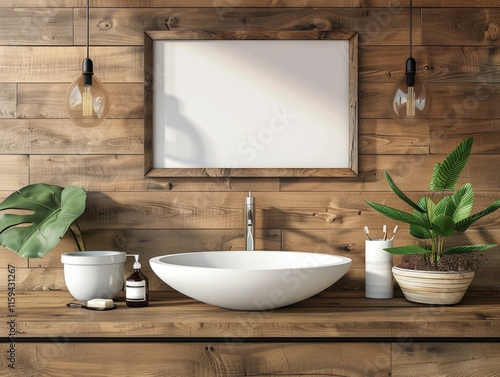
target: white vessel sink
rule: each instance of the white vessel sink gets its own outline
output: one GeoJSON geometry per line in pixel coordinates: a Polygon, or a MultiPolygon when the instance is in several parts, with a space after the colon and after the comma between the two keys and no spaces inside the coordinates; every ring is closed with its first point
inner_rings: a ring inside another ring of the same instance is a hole
{"type": "Polygon", "coordinates": [[[150,265],[157,276],[174,289],[190,297],[203,302],[225,308],[239,310],[270,310],[289,305],[306,299],[322,291],[340,279],[350,269],[351,259],[339,256],[317,253],[281,251],[208,251],[177,254],[154,257],[150,261],[150,265]]]}

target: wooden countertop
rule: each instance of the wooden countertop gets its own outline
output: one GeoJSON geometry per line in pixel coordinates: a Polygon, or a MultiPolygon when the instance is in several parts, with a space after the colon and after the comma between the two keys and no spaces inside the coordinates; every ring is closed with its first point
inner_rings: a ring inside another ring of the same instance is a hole
{"type": "Polygon", "coordinates": [[[7,302],[7,292],[0,293],[4,313],[0,337],[3,342],[7,341],[8,321],[15,322],[16,341],[46,341],[62,338],[73,340],[89,341],[93,338],[112,341],[162,340],[167,341],[193,341],[201,339],[226,340],[230,338],[262,340],[271,339],[323,340],[327,341],[373,339],[399,340],[408,338],[435,339],[451,339],[500,340],[500,292],[470,294],[459,305],[443,307],[412,304],[401,297],[386,300],[365,299],[362,292],[352,293],[327,292],[292,306],[268,312],[252,312],[232,311],[204,304],[172,292],[152,292],[150,298],[150,306],[143,308],[128,308],[122,298],[115,299],[118,309],[107,311],[92,311],[79,308],[67,308],[66,303],[75,301],[67,291],[49,291],[16,292],[14,312],[9,312],[7,302]]]}

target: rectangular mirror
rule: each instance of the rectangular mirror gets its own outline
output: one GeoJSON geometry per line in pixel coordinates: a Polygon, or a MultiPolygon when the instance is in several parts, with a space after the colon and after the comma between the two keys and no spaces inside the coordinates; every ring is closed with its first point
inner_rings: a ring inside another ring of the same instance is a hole
{"type": "Polygon", "coordinates": [[[353,32],[313,31],[191,31],[178,30],[145,32],[145,172],[150,177],[336,177],[357,175],[357,34],[353,32]]]}

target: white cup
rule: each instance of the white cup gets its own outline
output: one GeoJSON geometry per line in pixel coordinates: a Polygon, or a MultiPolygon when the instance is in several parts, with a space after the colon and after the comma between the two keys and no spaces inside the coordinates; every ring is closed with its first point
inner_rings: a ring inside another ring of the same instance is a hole
{"type": "Polygon", "coordinates": [[[393,240],[386,240],[374,239],[374,240],[365,240],[365,297],[383,299],[393,297],[393,277],[392,273],[393,259],[392,255],[383,249],[393,247],[393,240]]]}

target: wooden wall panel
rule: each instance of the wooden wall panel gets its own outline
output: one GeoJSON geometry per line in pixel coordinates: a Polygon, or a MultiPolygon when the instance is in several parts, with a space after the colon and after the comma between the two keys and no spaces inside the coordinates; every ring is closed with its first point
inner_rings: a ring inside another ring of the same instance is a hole
{"type": "Polygon", "coordinates": [[[434,119],[430,121],[430,139],[431,143],[430,150],[431,154],[446,154],[451,150],[462,140],[469,135],[474,137],[473,153],[478,154],[487,154],[500,155],[500,119],[444,119],[436,120],[434,119]]]}
{"type": "MultiPolygon", "coordinates": [[[[294,178],[282,179],[281,191],[390,191],[384,176],[384,170],[388,171],[398,186],[405,191],[428,191],[428,184],[431,177],[434,164],[444,159],[444,155],[416,155],[360,155],[360,171],[358,177],[339,180],[312,178],[305,179],[301,178],[294,178]]],[[[463,172],[463,183],[470,181],[474,183],[474,187],[478,190],[490,190],[494,192],[498,187],[500,173],[498,169],[499,155],[474,155],[470,157],[468,166],[463,172]]],[[[365,192],[364,197],[371,195],[365,192]]]]}
{"type": "MultiPolygon", "coordinates": [[[[474,135],[476,142],[463,180],[475,183],[478,209],[499,198],[500,166],[500,74],[499,0],[415,0],[413,43],[419,72],[427,79],[433,95],[433,108],[428,120],[416,123],[392,120],[388,109],[389,93],[403,71],[408,52],[408,1],[398,0],[246,0],[242,1],[172,0],[91,0],[90,42],[96,75],[105,82],[111,98],[110,118],[99,128],[82,129],[72,125],[65,111],[65,97],[70,84],[81,72],[81,62],[85,55],[85,0],[3,0],[0,9],[0,198],[29,183],[42,182],[63,185],[81,185],[89,192],[87,208],[79,223],[90,248],[137,251],[145,258],[178,251],[242,248],[243,241],[243,203],[248,191],[253,190],[257,206],[257,248],[320,251],[353,257],[353,269],[333,289],[362,290],[364,286],[364,238],[361,228],[365,225],[378,229],[388,221],[365,204],[366,199],[399,206],[399,200],[390,192],[382,172],[387,169],[401,188],[416,198],[425,192],[433,166],[463,138],[474,135]],[[145,178],[143,168],[144,76],[143,39],[145,30],[192,29],[196,28],[309,30],[334,28],[359,32],[359,176],[347,178],[145,178]]],[[[27,261],[6,250],[0,250],[0,257],[17,265],[25,289],[64,289],[60,253],[76,248],[66,237],[57,249],[42,258],[27,261]]],[[[473,289],[499,290],[500,257],[490,253],[481,264],[481,273],[473,289]]],[[[494,215],[480,221],[467,239],[500,243],[500,216],[494,215]]],[[[149,271],[153,289],[169,289],[149,271]]],[[[398,241],[411,242],[403,225],[398,241]]]]}
{"type": "MultiPolygon", "coordinates": [[[[81,73],[82,61],[85,57],[86,51],[84,46],[75,47],[71,46],[64,47],[58,46],[51,47],[41,46],[36,47],[18,46],[0,46],[0,59],[3,68],[0,72],[0,82],[73,82],[81,73]]],[[[105,47],[91,47],[90,54],[94,63],[94,72],[99,79],[104,82],[143,82],[143,48],[139,46],[122,47],[107,46],[105,47]]]]}
{"type": "Polygon", "coordinates": [[[44,8],[46,9],[22,8],[5,8],[0,13],[0,44],[5,45],[69,45],[73,44],[73,19],[70,9],[44,8]],[[12,30],[16,30],[16,34],[12,34],[12,30]]]}
{"type": "MultiPolygon", "coordinates": [[[[496,67],[500,61],[499,46],[446,46],[414,46],[413,55],[417,63],[417,71],[426,81],[451,83],[452,82],[482,83],[487,84],[500,81],[500,73],[496,67]]],[[[384,54],[380,55],[380,46],[369,45],[361,47],[362,51],[359,56],[360,81],[365,82],[390,82],[395,83],[405,73],[405,62],[408,57],[408,46],[384,46],[384,54]]]]}
{"type": "Polygon", "coordinates": [[[45,183],[50,182],[61,186],[74,185],[82,186],[91,191],[97,190],[114,191],[143,191],[147,190],[148,181],[144,179],[143,172],[143,155],[114,155],[110,154],[102,155],[73,155],[32,155],[30,159],[31,171],[31,179],[32,183],[41,182],[45,183]]]}
{"type": "Polygon", "coordinates": [[[359,138],[359,153],[370,155],[386,155],[425,154],[429,154],[429,125],[428,121],[415,123],[412,127],[403,128],[399,127],[398,121],[391,119],[361,119],[358,126],[359,138]]]}
{"type": "MultiPolygon", "coordinates": [[[[319,9],[303,8],[292,8],[284,12],[279,8],[233,8],[227,9],[215,7],[205,9],[201,13],[197,7],[189,8],[169,8],[161,9],[141,7],[137,9],[128,8],[94,9],[91,14],[91,30],[90,39],[94,45],[116,44],[121,45],[143,44],[143,31],[154,30],[197,29],[236,29],[283,30],[334,29],[359,31],[359,45],[377,45],[408,44],[409,36],[400,32],[401,25],[408,21],[409,10],[400,7],[390,8],[360,9],[338,8],[319,9]]],[[[85,44],[85,10],[77,10],[75,17],[75,44],[85,44]]],[[[417,38],[420,34],[419,27],[420,23],[419,12],[414,12],[414,32],[417,38]]],[[[418,39],[413,42],[418,45],[418,39]]]]}
{"type": "Polygon", "coordinates": [[[500,11],[497,9],[479,7],[475,9],[451,9],[446,12],[446,17],[443,17],[443,13],[438,9],[424,9],[422,12],[426,21],[422,29],[422,39],[425,44],[434,45],[500,45],[500,31],[499,27],[500,19],[500,11]]]}
{"type": "Polygon", "coordinates": [[[16,115],[16,105],[17,85],[14,83],[0,83],[0,119],[7,118],[14,118],[16,115]]]}
{"type": "MultiPolygon", "coordinates": [[[[199,192],[195,195],[191,192],[176,192],[152,191],[147,193],[125,192],[90,192],[87,202],[87,209],[79,220],[80,226],[87,230],[96,226],[108,229],[222,229],[227,228],[239,230],[244,222],[244,207],[246,192],[199,192]]],[[[405,204],[393,194],[382,192],[372,192],[364,195],[360,192],[304,192],[255,192],[256,212],[256,224],[257,228],[276,229],[343,229],[350,232],[355,231],[354,237],[361,241],[364,237],[361,231],[364,225],[371,224],[379,229],[390,220],[380,216],[364,202],[364,198],[405,209],[405,204]]],[[[494,194],[476,192],[477,211],[494,201],[494,194]]],[[[500,218],[493,216],[481,219],[481,228],[497,228],[500,224],[500,218]]],[[[408,196],[416,200],[425,193],[416,192],[408,196]]]]}
{"type": "MultiPolygon", "coordinates": [[[[62,84],[58,83],[49,84],[45,83],[21,83],[18,85],[17,118],[31,118],[35,119],[44,118],[68,118],[66,107],[67,95],[70,85],[67,83],[62,84]]],[[[110,108],[108,118],[131,119],[143,119],[144,115],[144,87],[142,83],[110,83],[105,85],[110,99],[110,108]]],[[[73,79],[78,78],[77,73],[73,79]]]]}
{"type": "MultiPolygon", "coordinates": [[[[16,254],[9,250],[3,247],[0,247],[0,259],[2,262],[2,266],[0,269],[2,271],[6,274],[8,265],[12,265],[21,268],[27,268],[29,263],[30,259],[20,257],[16,254]]],[[[1,289],[6,289],[6,284],[4,283],[1,289]]]]}
{"type": "MultiPolygon", "coordinates": [[[[500,83],[481,82],[471,83],[440,83],[429,83],[429,87],[432,93],[434,99],[431,107],[429,117],[431,118],[446,119],[454,118],[455,119],[470,118],[489,119],[498,117],[499,110],[496,105],[500,100],[500,83]]],[[[393,84],[387,83],[360,83],[359,94],[359,116],[363,118],[375,119],[378,118],[391,118],[389,110],[390,94],[393,84]]]]}
{"type": "Polygon", "coordinates": [[[27,155],[0,155],[0,190],[9,191],[14,191],[28,184],[29,182],[29,160],[27,155]]]}
{"type": "Polygon", "coordinates": [[[251,191],[255,192],[260,191],[279,191],[280,183],[279,178],[222,178],[209,177],[205,178],[192,179],[188,178],[150,178],[148,182],[148,190],[190,191],[188,192],[209,191],[227,191],[246,192],[251,191]]]}
{"type": "MultiPolygon", "coordinates": [[[[58,119],[0,120],[0,153],[9,154],[35,154],[39,155],[54,154],[138,154],[143,155],[143,134],[144,128],[142,120],[135,119],[127,120],[106,120],[105,127],[99,128],[86,128],[78,127],[68,120],[58,119]]],[[[36,164],[37,157],[33,156],[32,163],[36,164]]],[[[68,163],[65,168],[71,168],[68,163]]]]}

